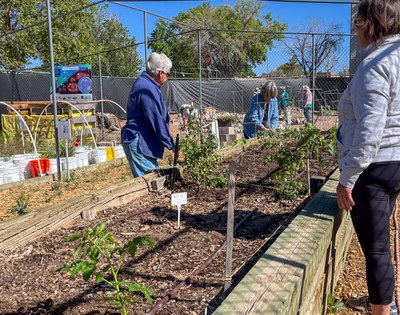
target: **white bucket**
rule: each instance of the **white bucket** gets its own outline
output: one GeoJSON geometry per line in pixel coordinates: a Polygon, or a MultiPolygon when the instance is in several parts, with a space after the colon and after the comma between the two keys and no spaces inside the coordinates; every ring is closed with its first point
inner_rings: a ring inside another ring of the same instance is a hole
{"type": "Polygon", "coordinates": [[[49,174],[53,174],[57,173],[57,159],[49,159],[50,165],[49,174]]]}
{"type": "Polygon", "coordinates": [[[12,163],[5,163],[7,164],[3,164],[0,168],[0,174],[2,174],[2,180],[3,184],[5,184],[18,181],[21,180],[20,175],[20,170],[19,166],[15,165],[12,163]]]}
{"type": "MultiPolygon", "coordinates": [[[[77,167],[77,161],[75,156],[71,156],[73,157],[68,157],[68,164],[69,170],[76,169],[77,167]]],[[[67,164],[66,157],[64,157],[60,159],[61,169],[63,170],[67,170],[67,164]]]]}
{"type": "Polygon", "coordinates": [[[98,150],[94,149],[90,151],[89,158],[89,163],[92,164],[100,163],[108,161],[107,160],[107,154],[106,150],[96,149],[98,150]]]}
{"type": "Polygon", "coordinates": [[[89,165],[88,152],[83,152],[81,153],[75,154],[77,166],[78,168],[83,167],[89,165]]]}
{"type": "Polygon", "coordinates": [[[19,167],[20,175],[20,179],[26,179],[31,178],[31,173],[29,164],[30,160],[36,159],[36,156],[33,154],[17,154],[12,157],[13,164],[19,167]]]}
{"type": "Polygon", "coordinates": [[[122,145],[118,145],[115,147],[116,153],[116,158],[121,158],[125,157],[125,153],[122,145]]]}
{"type": "Polygon", "coordinates": [[[81,153],[88,153],[91,149],[87,147],[81,146],[80,146],[76,148],[75,151],[75,155],[81,153]]]}

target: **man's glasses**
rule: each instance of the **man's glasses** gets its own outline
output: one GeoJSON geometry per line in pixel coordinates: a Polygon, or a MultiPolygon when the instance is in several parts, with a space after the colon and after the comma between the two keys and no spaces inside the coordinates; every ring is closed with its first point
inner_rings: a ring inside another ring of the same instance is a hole
{"type": "Polygon", "coordinates": [[[163,72],[168,78],[170,76],[170,72],[165,72],[165,71],[161,69],[156,69],[161,72],[163,72]]]}

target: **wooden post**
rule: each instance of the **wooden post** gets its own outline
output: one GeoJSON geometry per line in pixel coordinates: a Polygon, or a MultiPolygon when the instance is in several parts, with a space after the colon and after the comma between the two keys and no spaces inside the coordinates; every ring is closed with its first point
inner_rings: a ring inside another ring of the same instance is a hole
{"type": "Polygon", "coordinates": [[[307,178],[308,192],[308,196],[311,196],[311,191],[310,176],[310,163],[308,157],[307,160],[307,178]]]}
{"type": "Polygon", "coordinates": [[[228,197],[228,204],[227,227],[227,238],[226,259],[225,282],[224,289],[225,294],[229,288],[231,287],[232,266],[232,254],[233,244],[234,222],[234,212],[235,190],[235,179],[236,163],[232,160],[229,164],[229,174],[228,197]]]}

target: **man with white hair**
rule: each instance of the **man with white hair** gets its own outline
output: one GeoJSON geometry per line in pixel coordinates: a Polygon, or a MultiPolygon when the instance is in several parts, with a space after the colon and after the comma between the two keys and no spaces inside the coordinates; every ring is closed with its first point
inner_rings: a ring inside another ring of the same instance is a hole
{"type": "Polygon", "coordinates": [[[158,159],[162,158],[165,146],[168,150],[173,150],[175,146],[173,139],[169,131],[169,124],[170,118],[168,112],[166,103],[161,92],[161,87],[168,79],[172,66],[172,62],[165,54],[153,52],[149,57],[146,64],[146,69],[135,81],[131,89],[127,106],[127,124],[122,128],[121,135],[121,141],[133,175],[135,177],[140,177],[149,172],[155,170],[158,166],[158,159]]]}

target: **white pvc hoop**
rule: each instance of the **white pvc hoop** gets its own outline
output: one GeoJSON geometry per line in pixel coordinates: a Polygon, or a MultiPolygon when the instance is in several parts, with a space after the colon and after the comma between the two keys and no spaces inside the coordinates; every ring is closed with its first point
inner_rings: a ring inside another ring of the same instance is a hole
{"type": "Polygon", "coordinates": [[[41,168],[39,156],[37,151],[35,142],[33,137],[29,129],[29,128],[21,114],[14,108],[8,104],[4,102],[0,101],[0,104],[2,104],[8,107],[16,113],[21,120],[25,126],[31,139],[34,149],[34,153],[38,162],[38,165],[40,176],[43,176],[43,173],[41,172],[41,168]]]}
{"type": "Polygon", "coordinates": [[[117,106],[126,114],[126,111],[122,106],[115,102],[111,100],[105,99],[104,100],[100,100],[97,102],[108,102],[112,104],[112,105],[116,105],[117,106]]]}
{"type": "MultiPolygon", "coordinates": [[[[97,146],[95,138],[89,123],[81,111],[74,105],[69,102],[61,100],[59,100],[56,102],[64,103],[75,108],[82,117],[84,120],[84,121],[89,128],[94,144],[96,150],[97,150],[97,146]]],[[[36,142],[36,137],[40,120],[44,112],[47,108],[48,106],[52,105],[52,103],[48,103],[50,104],[47,104],[40,114],[40,115],[36,124],[35,133],[35,140],[36,142]]]]}

